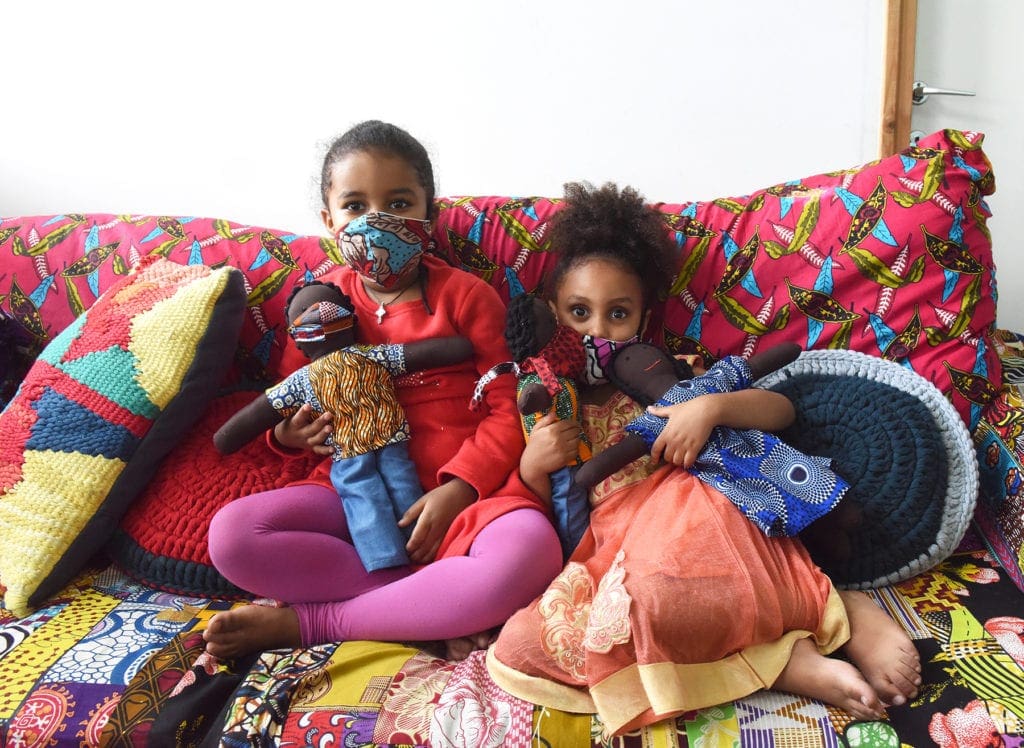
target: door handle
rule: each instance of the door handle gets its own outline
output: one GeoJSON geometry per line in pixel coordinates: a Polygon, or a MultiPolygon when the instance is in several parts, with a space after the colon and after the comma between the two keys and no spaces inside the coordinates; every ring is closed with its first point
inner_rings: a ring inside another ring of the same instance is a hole
{"type": "Polygon", "coordinates": [[[932,87],[921,81],[915,81],[913,85],[912,94],[912,101],[913,105],[919,105],[925,103],[930,95],[976,96],[975,92],[962,90],[936,88],[932,87]]]}

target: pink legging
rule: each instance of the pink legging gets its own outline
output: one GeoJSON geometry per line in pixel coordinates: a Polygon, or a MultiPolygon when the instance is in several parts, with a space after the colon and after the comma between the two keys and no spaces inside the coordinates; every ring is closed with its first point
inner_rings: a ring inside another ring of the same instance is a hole
{"type": "Polygon", "coordinates": [[[510,615],[541,593],[562,567],[561,553],[556,531],[542,512],[523,508],[496,518],[476,536],[468,555],[443,558],[412,573],[407,566],[367,573],[351,543],[339,497],[332,489],[314,485],[301,485],[253,495],[232,502],[216,512],[209,530],[209,552],[217,570],[235,585],[256,595],[291,603],[297,614],[304,646],[344,640],[423,641],[451,639],[480,632],[504,623],[510,615]]]}

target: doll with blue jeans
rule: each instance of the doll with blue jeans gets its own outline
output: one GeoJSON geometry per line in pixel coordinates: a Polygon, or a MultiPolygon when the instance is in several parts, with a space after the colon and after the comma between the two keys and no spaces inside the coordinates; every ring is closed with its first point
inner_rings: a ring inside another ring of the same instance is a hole
{"type": "MultiPolygon", "coordinates": [[[[479,401],[484,386],[498,374],[511,372],[517,375],[517,405],[527,440],[537,421],[546,413],[554,411],[560,420],[580,421],[579,380],[583,377],[587,363],[581,335],[569,328],[556,322],[553,312],[540,297],[530,294],[521,294],[511,299],[507,307],[505,337],[514,360],[496,367],[482,377],[477,386],[473,402],[479,401]]],[[[563,560],[567,560],[588,527],[590,511],[588,489],[575,480],[576,471],[592,456],[589,441],[582,433],[577,454],[570,463],[550,474],[554,522],[563,553],[563,560]]]]}
{"type": "Polygon", "coordinates": [[[356,319],[350,299],[334,285],[315,281],[296,288],[285,306],[290,333],[298,348],[313,360],[264,392],[231,418],[214,435],[215,446],[223,454],[232,452],[308,403],[317,415],[330,411],[334,422],[331,482],[340,496],[354,545],[367,571],[409,564],[405,546],[413,527],[399,528],[397,523],[423,493],[414,465],[408,454],[409,426],[397,399],[392,378],[410,371],[456,363],[472,356],[470,340],[457,336],[397,344],[371,346],[354,344],[356,319]]]}

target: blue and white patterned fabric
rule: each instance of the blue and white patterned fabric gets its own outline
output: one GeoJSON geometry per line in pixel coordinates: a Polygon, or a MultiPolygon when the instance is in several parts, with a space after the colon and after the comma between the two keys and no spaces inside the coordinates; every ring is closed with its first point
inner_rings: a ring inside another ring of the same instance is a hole
{"type": "MultiPolygon", "coordinates": [[[[807,455],[790,446],[772,434],[752,429],[734,429],[720,426],[715,428],[690,471],[703,481],[720,491],[768,536],[795,535],[835,507],[849,487],[848,483],[830,469],[830,458],[807,455]]],[[[678,382],[655,404],[672,405],[688,401],[705,394],[729,392],[751,386],[751,374],[746,359],[732,355],[716,363],[705,374],[678,382]]],[[[668,421],[646,412],[627,425],[626,430],[642,437],[650,448],[668,421]]]]}

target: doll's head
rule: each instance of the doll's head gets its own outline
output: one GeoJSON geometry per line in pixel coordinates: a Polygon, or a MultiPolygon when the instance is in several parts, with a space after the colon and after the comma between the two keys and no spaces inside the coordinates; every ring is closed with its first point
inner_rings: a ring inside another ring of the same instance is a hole
{"type": "Polygon", "coordinates": [[[531,294],[522,294],[510,300],[506,314],[505,338],[513,358],[521,372],[536,372],[544,381],[546,377],[563,377],[578,379],[582,376],[585,365],[585,355],[580,334],[568,327],[557,322],[555,315],[548,304],[538,296],[531,294]]]}
{"type": "MultiPolygon", "coordinates": [[[[534,294],[521,294],[511,299],[506,310],[505,338],[513,360],[495,365],[478,380],[470,405],[471,409],[478,407],[485,387],[499,375],[513,373],[520,378],[525,374],[536,374],[542,383],[539,389],[544,393],[542,400],[549,400],[562,390],[564,379],[581,379],[587,361],[580,334],[568,327],[558,323],[554,313],[546,302],[534,294]]],[[[532,395],[523,400],[521,391],[519,404],[521,413],[530,413],[548,408],[532,395]]]]}
{"type": "Polygon", "coordinates": [[[605,371],[608,378],[616,387],[642,405],[650,405],[657,402],[676,382],[693,378],[692,368],[685,362],[674,358],[658,347],[647,343],[635,343],[617,351],[605,371]]]}
{"type": "Polygon", "coordinates": [[[335,285],[329,282],[311,281],[294,288],[286,301],[285,314],[289,322],[288,332],[299,349],[310,359],[314,359],[352,344],[355,338],[355,324],[357,320],[351,300],[335,285]]]}
{"type": "Polygon", "coordinates": [[[554,335],[557,324],[554,314],[540,297],[533,294],[521,294],[510,299],[506,313],[505,338],[514,361],[520,362],[539,353],[554,335]]]}

